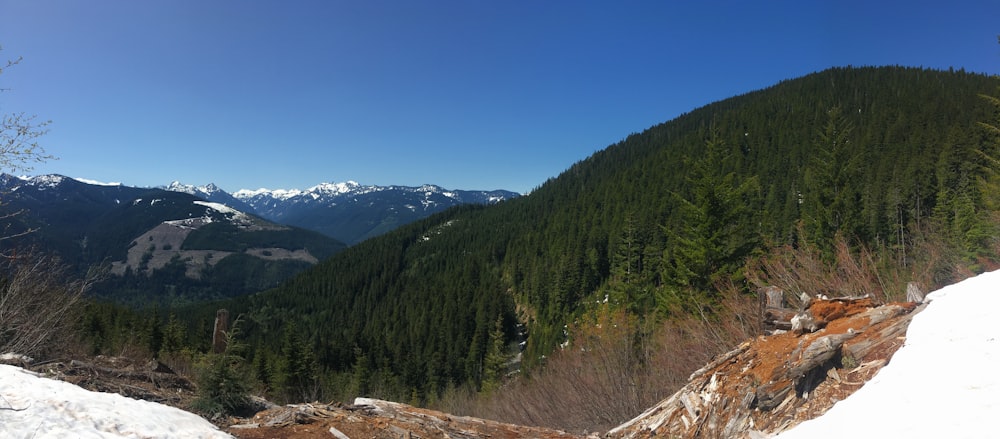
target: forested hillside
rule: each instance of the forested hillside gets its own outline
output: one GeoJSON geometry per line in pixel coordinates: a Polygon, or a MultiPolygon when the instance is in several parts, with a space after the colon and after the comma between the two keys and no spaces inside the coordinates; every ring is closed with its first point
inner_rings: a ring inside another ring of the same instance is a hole
{"type": "Polygon", "coordinates": [[[890,67],[831,69],[709,105],[627,138],[578,163],[525,196],[493,206],[456,208],[354,246],[282,286],[223,306],[244,317],[242,324],[261,380],[290,397],[317,380],[345,394],[429,401],[451,386],[494,387],[520,333],[527,333],[524,362],[532,367],[564,340],[564,326],[593,302],[606,302],[652,322],[690,311],[711,312],[714,284],[729,281],[750,294],[753,287],[743,279],[746,259],[778,246],[811,246],[830,256],[836,236],[875,250],[882,263],[904,265],[918,257],[912,250],[916,239],[931,230],[953,247],[970,267],[991,261],[995,204],[993,164],[997,144],[979,123],[996,121],[995,108],[980,94],[996,95],[999,80],[976,74],[890,67]]]}

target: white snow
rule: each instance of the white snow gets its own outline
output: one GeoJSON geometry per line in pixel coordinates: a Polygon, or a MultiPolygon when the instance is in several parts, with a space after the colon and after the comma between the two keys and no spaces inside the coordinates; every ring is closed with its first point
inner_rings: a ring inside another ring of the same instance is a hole
{"type": "Polygon", "coordinates": [[[321,183],[308,189],[307,192],[325,195],[337,195],[349,193],[356,190],[360,187],[359,183],[350,180],[346,182],[336,183],[321,183]]]}
{"type": "Polygon", "coordinates": [[[206,185],[200,186],[185,184],[175,180],[166,187],[166,190],[177,192],[185,193],[198,196],[198,195],[203,194],[211,195],[221,190],[213,182],[206,185]]]}
{"type": "Polygon", "coordinates": [[[823,416],[803,423],[776,437],[781,439],[859,437],[894,438],[970,438],[997,437],[1000,433],[996,418],[1000,411],[1000,327],[997,323],[1000,306],[1000,270],[977,276],[933,292],[926,297],[930,305],[914,317],[907,331],[905,343],[873,378],[854,394],[834,406],[823,416]]]}
{"type": "Polygon", "coordinates": [[[204,201],[196,200],[193,204],[204,206],[212,209],[224,214],[240,214],[241,212],[237,210],[225,205],[220,203],[204,201]]]}
{"type": "Polygon", "coordinates": [[[20,176],[18,178],[41,188],[46,188],[58,186],[66,177],[55,174],[46,174],[48,175],[30,176],[20,176]]]}
{"type": "Polygon", "coordinates": [[[147,401],[131,399],[118,394],[92,392],[69,383],[41,377],[29,371],[9,365],[0,365],[0,436],[8,438],[231,438],[201,417],[176,408],[147,401]]]}
{"type": "Polygon", "coordinates": [[[5,361],[22,361],[29,364],[33,362],[33,358],[20,354],[8,352],[6,353],[0,354],[0,360],[5,361]]]}
{"type": "Polygon", "coordinates": [[[102,186],[120,186],[123,185],[119,182],[103,182],[95,180],[75,177],[73,179],[80,182],[91,185],[102,186]]]}
{"type": "Polygon", "coordinates": [[[288,200],[292,198],[303,196],[309,196],[313,199],[319,199],[323,197],[335,197],[341,195],[356,193],[367,193],[380,187],[374,187],[362,186],[354,180],[337,183],[329,183],[325,182],[311,187],[305,190],[295,189],[274,189],[260,188],[255,190],[243,189],[237,191],[232,194],[235,198],[245,201],[258,197],[270,198],[280,200],[288,200]]]}
{"type": "Polygon", "coordinates": [[[287,190],[281,189],[272,190],[264,188],[262,188],[255,190],[251,190],[243,189],[231,194],[236,198],[246,201],[247,199],[259,196],[263,196],[276,199],[285,200],[301,195],[303,191],[296,189],[287,190]]]}

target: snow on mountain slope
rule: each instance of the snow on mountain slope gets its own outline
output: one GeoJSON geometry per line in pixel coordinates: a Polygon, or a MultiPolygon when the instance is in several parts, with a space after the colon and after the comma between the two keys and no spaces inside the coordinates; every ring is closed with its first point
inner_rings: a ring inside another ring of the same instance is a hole
{"type": "Polygon", "coordinates": [[[926,296],[930,303],[926,309],[914,317],[907,331],[905,344],[895,353],[890,362],[859,390],[834,406],[821,417],[805,422],[777,436],[781,439],[852,437],[959,438],[997,437],[1000,433],[995,417],[1000,411],[1000,374],[996,365],[1000,359],[1000,327],[996,323],[996,313],[1000,306],[1000,270],[980,275],[941,289],[926,296]]]}
{"type": "Polygon", "coordinates": [[[0,365],[0,436],[10,438],[225,438],[232,437],[220,431],[212,424],[197,415],[172,407],[147,401],[131,399],[118,394],[93,392],[66,382],[41,377],[33,373],[14,366],[0,365]]]}
{"type": "Polygon", "coordinates": [[[332,204],[358,196],[381,192],[390,193],[404,193],[417,194],[429,199],[433,195],[439,194],[447,198],[466,203],[494,203],[519,196],[515,193],[501,190],[493,191],[479,191],[447,190],[435,185],[424,185],[417,187],[391,185],[387,186],[367,185],[362,185],[354,181],[349,181],[338,183],[321,183],[305,190],[293,189],[279,189],[273,190],[262,188],[254,190],[243,189],[232,193],[233,197],[253,206],[259,211],[269,205],[273,205],[275,201],[284,202],[290,201],[305,202],[314,202],[332,204]]]}
{"type": "Polygon", "coordinates": [[[201,186],[190,185],[181,183],[178,181],[174,181],[164,189],[176,192],[181,192],[203,197],[205,195],[212,195],[223,190],[213,183],[201,186]]]}
{"type": "Polygon", "coordinates": [[[448,190],[435,185],[425,185],[414,187],[393,185],[387,186],[362,185],[352,180],[341,183],[322,183],[304,190],[264,189],[236,191],[233,197],[251,208],[253,213],[272,221],[293,225],[319,232],[349,244],[353,244],[389,231],[397,227],[461,204],[493,204],[520,196],[516,193],[502,190],[488,191],[462,190],[448,190]]]}

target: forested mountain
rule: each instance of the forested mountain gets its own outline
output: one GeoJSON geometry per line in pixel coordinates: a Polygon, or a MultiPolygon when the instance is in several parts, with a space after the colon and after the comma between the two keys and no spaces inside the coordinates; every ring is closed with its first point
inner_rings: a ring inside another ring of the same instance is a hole
{"type": "MultiPolygon", "coordinates": [[[[812,245],[828,254],[837,235],[876,249],[896,264],[907,263],[915,237],[928,228],[956,247],[970,263],[993,259],[990,213],[995,211],[993,160],[998,145],[979,124],[995,121],[995,109],[980,94],[995,95],[1000,80],[977,74],[898,67],[830,69],[702,107],[625,139],[577,163],[525,196],[492,207],[457,207],[352,247],[277,288],[224,305],[245,317],[248,341],[256,348],[255,362],[264,365],[294,358],[318,365],[325,382],[345,384],[346,392],[392,397],[432,398],[450,385],[487,385],[501,371],[505,344],[517,339],[519,322],[527,333],[524,362],[535,364],[564,339],[563,327],[590,303],[607,301],[645,318],[661,319],[692,310],[693,298],[710,312],[713,284],[727,279],[746,289],[741,270],[747,258],[779,245],[812,245]]],[[[276,380],[261,365],[261,380],[276,380]]],[[[290,384],[287,372],[280,383],[290,384]]]]}
{"type": "Polygon", "coordinates": [[[272,223],[213,202],[207,202],[188,194],[171,191],[113,185],[92,184],[57,175],[22,178],[3,174],[0,178],[0,191],[4,193],[0,213],[8,222],[2,249],[8,252],[32,250],[54,255],[81,274],[98,267],[107,274],[91,291],[96,295],[139,306],[155,303],[173,304],[228,297],[260,291],[274,286],[306,268],[344,248],[344,244],[315,232],[272,223]]]}

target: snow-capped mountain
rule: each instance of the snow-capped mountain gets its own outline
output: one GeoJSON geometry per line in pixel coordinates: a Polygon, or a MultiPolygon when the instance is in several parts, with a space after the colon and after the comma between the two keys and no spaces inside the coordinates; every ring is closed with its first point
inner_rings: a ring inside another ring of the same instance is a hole
{"type": "Polygon", "coordinates": [[[387,232],[397,227],[460,204],[491,204],[518,197],[517,193],[503,190],[487,191],[459,190],[448,190],[435,185],[426,185],[415,187],[362,185],[354,181],[336,183],[322,183],[304,190],[294,189],[272,189],[240,190],[230,195],[234,201],[226,201],[227,194],[214,185],[194,186],[173,182],[167,189],[190,193],[209,200],[227,204],[238,209],[243,209],[269,220],[313,230],[350,244],[387,232]]]}
{"type": "Polygon", "coordinates": [[[170,191],[186,193],[203,199],[207,201],[220,203],[245,212],[251,213],[255,212],[253,208],[220,188],[213,183],[201,186],[197,186],[184,184],[178,181],[175,181],[163,188],[170,191]]]}

